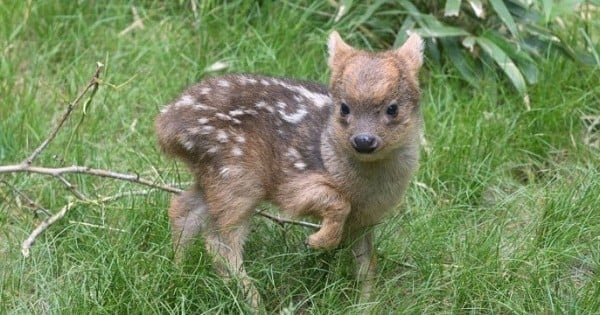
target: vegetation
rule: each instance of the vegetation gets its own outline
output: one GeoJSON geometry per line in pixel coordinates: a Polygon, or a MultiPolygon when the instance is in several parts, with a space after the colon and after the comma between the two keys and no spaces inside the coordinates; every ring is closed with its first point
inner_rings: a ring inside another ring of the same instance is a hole
{"type": "Polygon", "coordinates": [[[545,58],[549,52],[556,52],[582,65],[600,66],[600,58],[591,38],[592,23],[589,18],[577,18],[577,15],[585,17],[596,13],[598,2],[581,0],[567,1],[478,0],[414,1],[376,1],[372,3],[356,4],[351,1],[342,1],[344,9],[338,11],[336,18],[356,29],[364,30],[372,38],[384,41],[392,40],[396,46],[407,38],[406,31],[411,30],[430,39],[428,49],[430,60],[439,66],[443,64],[457,70],[460,77],[475,87],[481,87],[481,79],[500,69],[512,85],[523,95],[527,95],[527,85],[536,83],[539,75],[538,62],[545,58]],[[343,19],[347,12],[348,17],[343,19]]]}
{"type": "MultiPolygon", "coordinates": [[[[536,83],[527,88],[530,110],[524,108],[521,94],[498,79],[505,74],[484,67],[476,78],[478,89],[464,83],[464,76],[442,38],[427,53],[426,69],[422,73],[426,135],[421,168],[403,206],[378,227],[379,281],[372,305],[359,305],[348,248],[325,254],[305,249],[303,242],[309,231],[299,226],[280,226],[257,216],[246,252],[247,268],[262,295],[266,312],[325,314],[371,313],[595,313],[600,311],[600,147],[600,72],[597,65],[576,63],[549,47],[534,56],[524,50],[539,72],[536,83]]],[[[48,134],[66,106],[87,83],[99,60],[106,66],[94,102],[77,109],[59,136],[39,158],[37,163],[54,166],[83,165],[132,173],[185,187],[189,179],[181,165],[164,157],[157,148],[152,128],[154,115],[184,87],[208,75],[224,72],[254,72],[327,82],[325,38],[335,28],[353,45],[380,50],[398,43],[402,20],[389,15],[390,3],[351,4],[346,14],[328,2],[176,1],[0,1],[0,165],[17,163],[29,155],[48,134]]],[[[248,310],[236,285],[217,278],[200,243],[182,270],[174,266],[166,210],[170,194],[158,191],[105,204],[79,204],[38,238],[28,258],[22,257],[19,245],[46,214],[27,207],[27,202],[10,188],[7,182],[53,213],[69,202],[72,195],[53,179],[27,174],[0,174],[0,314],[45,313],[56,314],[99,313],[181,314],[186,313],[242,313],[248,310]]],[[[561,44],[597,57],[600,16],[593,2],[584,10],[562,17],[561,44]]],[[[107,196],[140,189],[132,183],[72,174],[68,178],[89,196],[107,196]]],[[[470,35],[449,38],[453,41],[492,34],[497,9],[489,9],[490,15],[480,23],[472,17],[470,35]]],[[[494,58],[483,54],[478,58],[457,47],[467,63],[494,64],[494,58]]],[[[541,27],[556,31],[556,16],[549,14],[541,27]]],[[[516,57],[513,61],[526,79],[525,63],[516,57]]],[[[415,1],[420,13],[433,9],[415,1]]],[[[532,6],[544,9],[548,0],[532,6]]],[[[466,8],[460,7],[459,19],[464,17],[466,8]]],[[[528,33],[517,27],[522,38],[528,33]]]]}

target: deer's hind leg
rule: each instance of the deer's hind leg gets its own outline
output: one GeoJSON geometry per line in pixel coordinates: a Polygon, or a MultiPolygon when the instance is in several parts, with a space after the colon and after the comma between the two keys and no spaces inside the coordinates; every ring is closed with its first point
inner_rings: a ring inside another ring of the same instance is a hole
{"type": "Polygon", "coordinates": [[[172,239],[176,262],[181,263],[185,255],[185,252],[188,246],[196,237],[201,230],[205,228],[208,218],[207,206],[201,191],[196,185],[189,190],[184,192],[180,195],[174,196],[171,201],[170,207],[168,213],[170,219],[172,234],[172,239]]]}
{"type": "Polygon", "coordinates": [[[225,278],[235,278],[241,281],[248,301],[253,308],[257,308],[259,304],[259,295],[246,273],[243,263],[244,244],[250,228],[250,220],[258,203],[264,198],[264,191],[258,177],[247,171],[242,171],[232,167],[226,176],[221,176],[218,181],[206,183],[206,200],[209,222],[203,230],[206,243],[207,251],[212,255],[215,268],[219,274],[225,278]]]}

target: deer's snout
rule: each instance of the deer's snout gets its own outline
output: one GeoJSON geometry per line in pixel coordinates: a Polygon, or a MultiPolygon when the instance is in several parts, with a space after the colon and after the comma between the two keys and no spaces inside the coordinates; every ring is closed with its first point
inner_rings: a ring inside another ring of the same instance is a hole
{"type": "Polygon", "coordinates": [[[351,137],[351,143],[354,149],[358,152],[367,154],[373,152],[379,145],[376,137],[370,134],[359,134],[351,137]]]}

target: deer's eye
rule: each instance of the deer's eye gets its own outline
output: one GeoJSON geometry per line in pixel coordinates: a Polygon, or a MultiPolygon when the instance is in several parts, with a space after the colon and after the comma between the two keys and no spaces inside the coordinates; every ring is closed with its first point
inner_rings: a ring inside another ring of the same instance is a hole
{"type": "Polygon", "coordinates": [[[346,103],[342,102],[340,105],[340,114],[342,117],[346,117],[350,113],[350,109],[346,103]]]}
{"type": "Polygon", "coordinates": [[[396,103],[392,103],[394,104],[389,105],[386,110],[386,114],[392,117],[396,117],[398,114],[398,106],[396,103]]]}

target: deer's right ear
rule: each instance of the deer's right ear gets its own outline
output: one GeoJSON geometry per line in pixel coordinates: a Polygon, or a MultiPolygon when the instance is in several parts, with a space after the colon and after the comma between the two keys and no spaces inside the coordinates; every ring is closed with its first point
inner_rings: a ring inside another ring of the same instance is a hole
{"type": "Polygon", "coordinates": [[[328,43],[328,55],[329,53],[328,63],[329,67],[333,69],[342,62],[352,53],[354,49],[350,46],[344,42],[337,31],[333,31],[329,36],[328,43]]]}
{"type": "Polygon", "coordinates": [[[411,71],[416,74],[419,70],[423,64],[423,57],[424,41],[418,34],[414,33],[409,33],[409,37],[406,41],[401,47],[396,50],[396,54],[402,58],[405,58],[411,71]]]}

